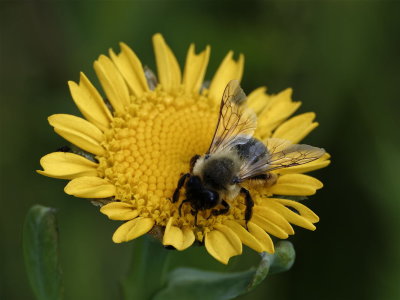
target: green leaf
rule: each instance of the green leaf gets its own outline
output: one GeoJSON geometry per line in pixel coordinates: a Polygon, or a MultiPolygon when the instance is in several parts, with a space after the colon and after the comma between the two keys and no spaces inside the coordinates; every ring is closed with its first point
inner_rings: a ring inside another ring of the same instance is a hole
{"type": "Polygon", "coordinates": [[[193,300],[200,299],[220,300],[231,299],[247,293],[251,291],[263,281],[269,273],[276,273],[288,270],[293,264],[295,256],[293,245],[287,241],[280,241],[275,248],[275,254],[272,255],[265,252],[261,254],[261,260],[259,264],[256,268],[252,268],[246,271],[226,273],[218,272],[205,271],[187,268],[178,268],[171,272],[166,287],[156,294],[153,300],[184,300],[189,299],[193,300]]]}
{"type": "Polygon", "coordinates": [[[204,271],[186,268],[180,268],[171,272],[169,281],[167,287],[158,293],[153,299],[156,300],[166,300],[173,299],[177,300],[196,299],[214,299],[232,299],[246,292],[249,284],[253,278],[255,271],[253,269],[243,272],[227,273],[204,271]]]}
{"type": "Polygon", "coordinates": [[[146,300],[151,298],[165,283],[165,277],[169,259],[168,258],[170,251],[164,248],[159,241],[155,240],[152,236],[146,235],[136,239],[133,243],[133,249],[131,265],[130,269],[126,277],[122,281],[122,287],[125,300],[146,300]]]}
{"type": "Polygon", "coordinates": [[[58,252],[59,254],[58,243],[58,233],[55,213],[54,209],[35,204],[29,211],[25,221],[23,233],[23,241],[24,257],[29,280],[32,288],[37,299],[42,300],[63,299],[62,272],[60,266],[58,252]]]}

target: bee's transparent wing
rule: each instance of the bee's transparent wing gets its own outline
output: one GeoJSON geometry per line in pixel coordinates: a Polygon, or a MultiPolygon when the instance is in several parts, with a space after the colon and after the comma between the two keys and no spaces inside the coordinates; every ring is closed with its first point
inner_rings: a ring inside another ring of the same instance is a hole
{"type": "Polygon", "coordinates": [[[241,182],[245,180],[261,174],[265,174],[267,172],[278,169],[291,167],[308,163],[313,161],[321,157],[325,153],[324,149],[302,144],[293,144],[286,140],[274,138],[270,138],[265,141],[265,145],[267,149],[266,155],[258,160],[254,161],[245,161],[242,165],[238,177],[238,181],[241,182]]]}
{"type": "Polygon", "coordinates": [[[256,116],[251,110],[246,108],[244,104],[247,99],[237,80],[231,80],[228,84],[224,91],[221,103],[218,122],[213,138],[212,142],[207,153],[211,154],[230,148],[234,145],[240,143],[245,143],[250,138],[251,138],[256,128],[257,121],[256,116]]]}
{"type": "Polygon", "coordinates": [[[321,157],[325,153],[324,149],[303,144],[292,144],[291,142],[284,140],[275,138],[271,138],[266,140],[266,146],[268,150],[269,154],[268,163],[267,161],[268,167],[266,171],[271,171],[277,169],[291,167],[308,163],[317,159],[321,157]]]}

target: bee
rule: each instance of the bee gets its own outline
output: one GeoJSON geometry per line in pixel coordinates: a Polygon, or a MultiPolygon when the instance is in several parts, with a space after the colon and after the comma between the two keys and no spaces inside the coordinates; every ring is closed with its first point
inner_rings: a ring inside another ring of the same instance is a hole
{"type": "Polygon", "coordinates": [[[325,153],[324,149],[302,144],[294,144],[284,139],[271,138],[261,141],[253,137],[257,122],[256,114],[250,109],[246,107],[246,97],[237,80],[231,80],[225,89],[222,97],[217,125],[212,141],[207,152],[202,155],[195,154],[190,161],[190,172],[182,175],[178,182],[172,198],[173,203],[179,202],[180,190],[185,186],[185,199],[179,204],[179,214],[181,215],[182,206],[186,203],[190,204],[192,213],[195,217],[194,223],[197,227],[197,215],[199,211],[210,210],[210,217],[225,214],[229,211],[230,207],[229,203],[241,193],[244,197],[246,206],[244,216],[246,224],[251,219],[254,202],[249,191],[241,185],[247,181],[253,181],[267,186],[272,185],[278,176],[270,171],[308,163],[319,158],[325,153]]]}

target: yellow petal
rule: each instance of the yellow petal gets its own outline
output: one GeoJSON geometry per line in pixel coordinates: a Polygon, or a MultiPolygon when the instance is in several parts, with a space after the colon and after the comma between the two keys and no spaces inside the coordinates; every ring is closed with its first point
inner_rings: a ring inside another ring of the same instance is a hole
{"type": "Polygon", "coordinates": [[[103,133],[96,126],[89,122],[81,118],[72,115],[64,114],[56,114],[49,117],[48,120],[50,124],[58,134],[73,144],[86,151],[92,153],[96,155],[100,155],[105,151],[100,144],[103,138],[103,133]]]}
{"type": "Polygon", "coordinates": [[[323,188],[323,183],[313,177],[307,175],[301,174],[285,174],[280,176],[279,176],[276,183],[268,189],[270,193],[277,195],[300,196],[307,196],[315,194],[317,189],[323,188]]]}
{"type": "Polygon", "coordinates": [[[158,33],[153,36],[153,44],[158,72],[159,81],[163,87],[167,91],[171,91],[179,87],[181,83],[181,71],[178,63],[173,53],[165,41],[161,34],[158,33]]]}
{"type": "MultiPolygon", "coordinates": [[[[290,207],[296,210],[300,216],[306,219],[311,223],[315,223],[319,222],[319,217],[310,209],[304,205],[299,202],[291,200],[275,198],[270,198],[267,200],[271,199],[272,201],[273,208],[290,222],[297,225],[297,224],[293,222],[289,219],[286,217],[289,215],[293,215],[290,213],[292,213],[296,214],[291,210],[286,207],[290,207]],[[281,205],[285,206],[283,210],[281,206],[275,204],[277,203],[281,205]]],[[[266,201],[267,205],[268,204],[270,203],[266,201]]],[[[299,225],[300,226],[304,227],[305,226],[299,225]]]]}
{"type": "Polygon", "coordinates": [[[292,227],[287,220],[278,213],[274,211],[274,210],[267,207],[259,206],[255,206],[253,210],[254,214],[259,214],[262,218],[267,219],[274,224],[279,227],[286,233],[289,235],[293,235],[294,231],[292,227]]]}
{"type": "Polygon", "coordinates": [[[193,244],[195,240],[195,236],[193,231],[189,226],[185,226],[182,228],[183,238],[182,247],[179,249],[177,250],[183,250],[189,247],[193,244]]]}
{"type": "Polygon", "coordinates": [[[104,132],[108,128],[109,128],[112,116],[109,110],[106,106],[100,94],[83,73],[80,73],[80,80],[79,85],[72,81],[68,82],[71,94],[74,101],[78,108],[86,119],[95,125],[104,132]]]}
{"type": "Polygon", "coordinates": [[[277,128],[272,137],[275,138],[279,138],[291,141],[293,143],[297,143],[310,133],[312,130],[318,126],[318,123],[313,121],[315,118],[315,113],[309,112],[311,113],[305,113],[292,118],[282,124],[277,128]]]}
{"type": "Polygon", "coordinates": [[[237,62],[233,58],[233,53],[231,50],[226,56],[219,67],[214,76],[211,82],[209,90],[209,98],[214,100],[216,104],[220,104],[223,92],[229,81],[236,80],[240,81],[242,77],[244,64],[244,57],[241,53],[237,62]]]}
{"type": "Polygon", "coordinates": [[[248,94],[247,102],[247,106],[253,111],[257,114],[259,114],[268,104],[270,100],[269,96],[266,93],[266,87],[260,87],[248,94]]]}
{"type": "Polygon", "coordinates": [[[38,170],[36,171],[43,175],[50,177],[62,179],[73,179],[77,177],[86,176],[97,176],[97,164],[79,155],[71,153],[63,152],[55,152],[46,155],[40,159],[40,163],[44,171],[38,170]]]}
{"type": "Polygon", "coordinates": [[[226,265],[232,256],[238,255],[242,253],[242,244],[238,236],[230,229],[226,226],[220,225],[211,232],[206,233],[205,238],[205,246],[208,252],[217,260],[226,265]]]}
{"type": "MultiPolygon", "coordinates": [[[[264,205],[269,207],[274,210],[281,215],[288,221],[293,224],[310,230],[315,230],[316,228],[309,219],[311,219],[314,221],[319,220],[318,216],[315,215],[311,210],[297,202],[293,201],[291,203],[287,203],[288,206],[294,208],[293,204],[298,207],[301,206],[300,210],[305,216],[296,213],[290,209],[286,207],[276,199],[268,198],[270,199],[266,200],[264,205]]],[[[286,201],[291,201],[290,199],[286,201]]]]}
{"type": "Polygon", "coordinates": [[[288,238],[288,234],[281,228],[262,216],[261,216],[257,214],[253,214],[251,221],[260,227],[267,232],[279,238],[284,239],[288,238]]]}
{"type": "Polygon", "coordinates": [[[174,247],[178,250],[184,250],[192,245],[195,239],[194,233],[193,232],[189,227],[185,227],[182,229],[176,226],[173,226],[174,218],[170,218],[166,226],[165,231],[163,238],[163,245],[170,245],[174,247]]]}
{"type": "Polygon", "coordinates": [[[195,54],[195,47],[192,43],[189,48],[186,60],[183,79],[183,84],[186,92],[191,92],[198,93],[203,82],[210,55],[210,48],[208,45],[205,50],[198,54],[195,54]]]}
{"type": "Polygon", "coordinates": [[[129,241],[145,234],[150,231],[154,224],[154,220],[150,218],[139,217],[125,223],[118,228],[113,235],[112,239],[114,243],[119,243],[129,241]]]}
{"type": "Polygon", "coordinates": [[[170,218],[166,226],[163,238],[163,245],[169,245],[173,246],[177,249],[179,250],[179,249],[182,245],[183,239],[183,235],[182,231],[179,227],[175,226],[173,226],[174,218],[170,218]]]}
{"type": "Polygon", "coordinates": [[[138,211],[134,209],[130,203],[122,202],[112,202],[110,203],[105,205],[101,207],[100,212],[108,216],[109,219],[116,220],[130,220],[135,218],[139,215],[138,211]]]}
{"type": "Polygon", "coordinates": [[[109,197],[114,196],[116,191],[115,186],[110,183],[105,179],[96,177],[83,176],[85,177],[80,177],[74,179],[68,183],[64,190],[67,194],[83,198],[105,198],[109,197]]]}
{"type": "Polygon", "coordinates": [[[94,68],[97,75],[105,93],[108,99],[116,112],[124,112],[126,107],[130,104],[130,98],[128,88],[125,83],[123,78],[112,61],[108,57],[101,55],[98,60],[94,64],[94,68]]]}
{"type": "Polygon", "coordinates": [[[285,120],[297,110],[301,104],[300,102],[293,102],[291,99],[292,91],[291,89],[287,89],[276,95],[271,95],[270,103],[259,113],[258,118],[258,122],[257,133],[261,133],[260,135],[262,138],[269,137],[271,132],[281,123],[285,120]]]}
{"type": "Polygon", "coordinates": [[[117,55],[110,49],[110,56],[117,67],[125,79],[130,89],[135,95],[140,96],[145,92],[149,90],[143,68],[141,62],[131,48],[124,43],[120,43],[121,52],[117,55]]]}
{"type": "Polygon", "coordinates": [[[329,161],[330,155],[326,152],[323,156],[316,160],[309,163],[297,166],[281,169],[277,170],[276,173],[283,174],[301,173],[305,173],[322,168],[327,167],[330,163],[330,159],[329,161]]]}
{"type": "Polygon", "coordinates": [[[272,240],[268,234],[261,228],[254,223],[252,222],[248,222],[247,226],[250,233],[260,242],[263,247],[262,250],[271,253],[271,254],[275,252],[274,249],[274,245],[272,240]]]}
{"type": "Polygon", "coordinates": [[[258,252],[263,252],[264,250],[263,251],[264,248],[262,244],[241,225],[234,221],[229,220],[224,223],[224,224],[228,226],[239,238],[242,242],[244,244],[258,252]]]}

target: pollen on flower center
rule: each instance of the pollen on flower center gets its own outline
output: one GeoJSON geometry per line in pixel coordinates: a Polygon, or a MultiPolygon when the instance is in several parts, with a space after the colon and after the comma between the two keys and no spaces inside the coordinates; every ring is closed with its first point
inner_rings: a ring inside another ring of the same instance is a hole
{"type": "Polygon", "coordinates": [[[164,92],[159,87],[156,91],[147,93],[139,99],[134,99],[125,113],[115,116],[112,122],[111,127],[105,134],[103,145],[106,150],[104,156],[98,157],[99,163],[99,173],[116,186],[116,200],[129,202],[136,206],[142,216],[152,216],[159,225],[165,225],[170,215],[172,202],[168,199],[171,198],[181,174],[189,171],[189,160],[196,154],[203,154],[208,148],[214,132],[218,114],[218,108],[211,104],[207,98],[199,95],[190,95],[180,92],[173,95],[164,92]]]}

